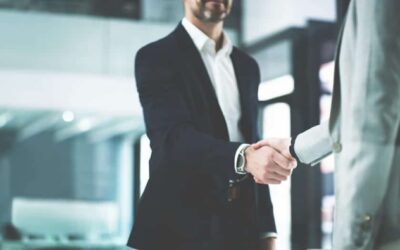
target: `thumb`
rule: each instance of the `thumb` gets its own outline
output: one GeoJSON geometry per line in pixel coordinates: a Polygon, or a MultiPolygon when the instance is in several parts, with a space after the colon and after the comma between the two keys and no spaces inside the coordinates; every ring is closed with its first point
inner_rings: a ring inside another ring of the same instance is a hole
{"type": "Polygon", "coordinates": [[[265,140],[261,140],[254,144],[253,144],[255,148],[256,149],[257,149],[264,146],[271,146],[269,141],[266,139],[265,140]]]}
{"type": "Polygon", "coordinates": [[[251,145],[252,148],[256,150],[262,147],[262,144],[259,142],[256,143],[251,145]]]}

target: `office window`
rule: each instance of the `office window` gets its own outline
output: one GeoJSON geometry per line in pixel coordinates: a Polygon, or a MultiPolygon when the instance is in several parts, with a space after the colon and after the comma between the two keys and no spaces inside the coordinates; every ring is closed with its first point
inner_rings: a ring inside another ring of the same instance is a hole
{"type": "Polygon", "coordinates": [[[292,76],[290,75],[286,75],[273,79],[274,80],[265,81],[260,83],[258,93],[258,97],[259,101],[267,101],[275,98],[293,93],[294,89],[294,80],[292,76]]]}

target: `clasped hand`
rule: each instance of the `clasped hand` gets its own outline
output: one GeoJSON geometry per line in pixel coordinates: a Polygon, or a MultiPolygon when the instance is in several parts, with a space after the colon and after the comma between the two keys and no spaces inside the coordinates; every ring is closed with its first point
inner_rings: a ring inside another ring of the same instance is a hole
{"type": "Polygon", "coordinates": [[[287,179],[292,173],[293,169],[297,166],[297,162],[291,155],[289,151],[290,139],[269,138],[256,143],[247,148],[245,152],[246,164],[246,171],[250,173],[254,178],[255,181],[260,184],[279,184],[287,179]]]}

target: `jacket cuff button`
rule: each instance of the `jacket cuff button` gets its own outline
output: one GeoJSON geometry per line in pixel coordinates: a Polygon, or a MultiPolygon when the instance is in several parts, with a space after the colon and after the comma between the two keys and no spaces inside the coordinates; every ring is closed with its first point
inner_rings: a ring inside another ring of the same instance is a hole
{"type": "Polygon", "coordinates": [[[333,142],[332,148],[335,153],[340,153],[342,151],[342,147],[341,143],[337,142],[335,142],[334,144],[333,142]]]}

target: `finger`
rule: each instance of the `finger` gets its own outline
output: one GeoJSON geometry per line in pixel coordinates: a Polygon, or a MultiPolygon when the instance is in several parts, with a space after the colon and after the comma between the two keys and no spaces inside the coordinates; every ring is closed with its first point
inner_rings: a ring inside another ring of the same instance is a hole
{"type": "Polygon", "coordinates": [[[290,169],[292,170],[296,168],[297,166],[297,161],[294,159],[290,159],[290,169]]]}
{"type": "Polygon", "coordinates": [[[267,185],[270,184],[281,184],[282,180],[279,179],[274,177],[275,176],[270,175],[269,176],[264,178],[260,179],[256,177],[254,177],[254,178],[256,182],[256,183],[261,184],[267,185]]]}
{"type": "Polygon", "coordinates": [[[274,179],[279,181],[283,181],[287,180],[288,175],[282,175],[276,172],[269,172],[268,174],[268,178],[274,179]]]}
{"type": "Polygon", "coordinates": [[[265,185],[274,184],[280,184],[281,182],[281,181],[274,179],[268,178],[264,180],[257,179],[255,180],[257,184],[265,185]]]}
{"type": "Polygon", "coordinates": [[[293,165],[292,160],[288,159],[282,155],[282,154],[275,150],[274,151],[271,157],[274,162],[281,167],[287,169],[292,169],[293,167],[293,165]]]}
{"type": "Polygon", "coordinates": [[[285,142],[288,141],[285,139],[271,138],[269,139],[268,140],[268,144],[279,152],[284,156],[290,160],[295,160],[293,156],[291,154],[289,150],[290,143],[289,142],[285,142]]]}
{"type": "Polygon", "coordinates": [[[256,144],[252,144],[251,147],[256,150],[262,147],[262,145],[258,143],[254,143],[256,144]]]}
{"type": "Polygon", "coordinates": [[[286,158],[289,162],[289,169],[291,169],[291,170],[296,168],[297,166],[297,161],[294,159],[290,159],[286,158]]]}
{"type": "Polygon", "coordinates": [[[298,164],[298,163],[294,158],[292,161],[292,169],[293,169],[297,168],[298,164]]]}
{"type": "Polygon", "coordinates": [[[280,181],[276,179],[268,178],[265,180],[265,184],[281,184],[281,181],[280,181]]]}
{"type": "Polygon", "coordinates": [[[255,147],[259,148],[265,146],[270,146],[270,144],[268,140],[262,140],[254,144],[255,146],[255,147]]]}
{"type": "Polygon", "coordinates": [[[291,174],[292,170],[293,169],[290,169],[284,168],[276,164],[272,164],[270,170],[271,172],[275,172],[280,175],[285,176],[289,176],[291,174]]]}
{"type": "Polygon", "coordinates": [[[293,161],[295,160],[291,154],[290,154],[289,150],[282,150],[280,151],[279,151],[283,156],[292,161],[293,161]]]}
{"type": "Polygon", "coordinates": [[[261,180],[255,177],[254,176],[254,181],[259,184],[264,184],[261,180]]]}

